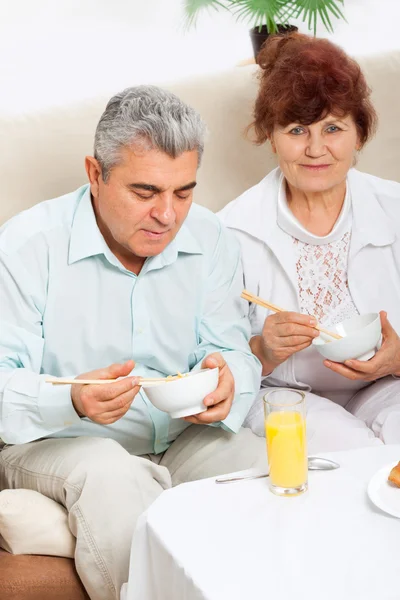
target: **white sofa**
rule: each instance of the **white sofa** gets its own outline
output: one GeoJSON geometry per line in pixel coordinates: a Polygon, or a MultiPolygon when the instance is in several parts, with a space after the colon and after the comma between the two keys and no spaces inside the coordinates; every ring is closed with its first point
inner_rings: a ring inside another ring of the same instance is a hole
{"type": "MultiPolygon", "coordinates": [[[[40,201],[72,191],[86,181],[83,165],[84,154],[91,153],[95,126],[108,98],[96,98],[73,106],[54,107],[37,114],[26,114],[13,118],[0,116],[0,180],[2,185],[0,207],[0,224],[18,212],[40,201]]],[[[274,158],[267,147],[256,147],[245,137],[244,132],[251,119],[252,106],[257,88],[257,66],[247,66],[210,77],[205,77],[166,86],[201,112],[210,129],[203,162],[199,174],[199,185],[196,191],[196,201],[216,211],[263,177],[275,165],[274,158]]],[[[400,181],[400,109],[397,104],[400,93],[400,52],[372,57],[360,60],[373,91],[373,98],[380,117],[380,126],[377,136],[361,154],[359,168],[379,176],[400,181]]],[[[87,597],[74,570],[72,560],[64,558],[11,556],[0,550],[0,596],[12,600],[61,600],[66,599],[83,600],[87,597]]]]}
{"type": "MultiPolygon", "coordinates": [[[[0,224],[16,213],[40,201],[72,191],[86,181],[83,163],[84,154],[91,153],[95,127],[108,99],[103,97],[71,106],[49,108],[46,112],[22,115],[14,118],[0,116],[0,180],[2,184],[0,208],[0,224]]],[[[257,87],[257,66],[246,66],[212,76],[183,81],[166,86],[201,112],[209,128],[209,134],[195,197],[196,201],[216,211],[263,177],[274,165],[274,158],[267,147],[255,147],[245,136],[245,129],[251,120],[252,106],[257,87]]],[[[373,99],[379,114],[380,122],[377,136],[362,152],[358,168],[379,176],[400,181],[400,52],[361,58],[360,63],[373,90],[373,99]]]]}

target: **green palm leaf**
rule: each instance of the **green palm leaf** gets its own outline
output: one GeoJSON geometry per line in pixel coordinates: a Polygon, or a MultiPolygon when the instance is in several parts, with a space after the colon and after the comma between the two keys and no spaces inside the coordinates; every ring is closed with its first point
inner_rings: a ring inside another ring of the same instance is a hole
{"type": "Polygon", "coordinates": [[[226,9],[229,8],[219,0],[185,0],[184,9],[186,16],[187,27],[194,25],[199,11],[206,9],[212,9],[217,10],[220,8],[226,9]]]}
{"type": "Polygon", "coordinates": [[[339,6],[340,5],[344,6],[344,0],[295,0],[296,9],[292,14],[295,18],[302,17],[304,21],[308,20],[308,28],[313,30],[314,36],[316,33],[318,20],[320,19],[328,31],[333,32],[333,26],[331,20],[332,16],[346,20],[339,6]]]}
{"type": "Polygon", "coordinates": [[[312,29],[316,36],[317,25],[320,20],[329,32],[333,32],[332,17],[345,19],[341,9],[344,5],[344,0],[185,0],[184,6],[187,26],[194,25],[198,12],[204,9],[213,9],[217,10],[221,8],[234,14],[238,20],[246,20],[256,26],[266,25],[270,33],[276,33],[278,24],[287,24],[291,18],[302,18],[303,22],[307,21],[308,29],[312,29]]]}
{"type": "MultiPolygon", "coordinates": [[[[231,0],[231,9],[238,19],[242,19],[252,23],[254,27],[255,25],[260,27],[264,24],[266,24],[269,32],[274,34],[277,30],[277,25],[278,19],[286,4],[287,6],[287,0],[231,0]]],[[[287,23],[287,19],[283,22],[283,23],[287,23]]]]}

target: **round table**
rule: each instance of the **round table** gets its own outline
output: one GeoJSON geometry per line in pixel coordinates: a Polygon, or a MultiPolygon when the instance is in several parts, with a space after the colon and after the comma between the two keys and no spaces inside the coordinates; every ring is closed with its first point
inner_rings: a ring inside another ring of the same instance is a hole
{"type": "Polygon", "coordinates": [[[400,459],[400,445],[382,446],[321,455],[341,463],[341,468],[335,471],[309,472],[309,491],[301,496],[290,498],[276,497],[269,491],[267,478],[217,486],[213,478],[181,485],[163,493],[140,518],[133,540],[129,581],[122,589],[121,600],[258,600],[264,598],[280,600],[400,600],[400,520],[383,512],[372,504],[367,494],[368,480],[383,466],[400,459]]]}

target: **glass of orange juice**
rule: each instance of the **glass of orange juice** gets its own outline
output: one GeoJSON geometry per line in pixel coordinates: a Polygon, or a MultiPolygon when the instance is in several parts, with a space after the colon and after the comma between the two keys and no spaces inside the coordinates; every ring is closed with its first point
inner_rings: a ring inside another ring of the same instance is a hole
{"type": "Polygon", "coordinates": [[[278,495],[287,496],[299,495],[308,489],[308,467],[305,410],[305,394],[297,390],[279,388],[264,394],[265,425],[268,461],[269,465],[269,478],[271,491],[278,495]]]}

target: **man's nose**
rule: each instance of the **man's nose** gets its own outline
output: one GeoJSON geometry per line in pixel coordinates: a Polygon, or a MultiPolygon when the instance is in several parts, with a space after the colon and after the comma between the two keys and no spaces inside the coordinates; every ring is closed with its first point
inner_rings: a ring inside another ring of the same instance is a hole
{"type": "Polygon", "coordinates": [[[173,203],[173,196],[169,194],[159,198],[158,199],[156,204],[153,208],[151,212],[151,216],[159,221],[162,225],[169,225],[175,222],[176,216],[173,203]]]}

